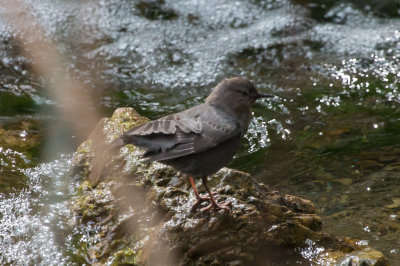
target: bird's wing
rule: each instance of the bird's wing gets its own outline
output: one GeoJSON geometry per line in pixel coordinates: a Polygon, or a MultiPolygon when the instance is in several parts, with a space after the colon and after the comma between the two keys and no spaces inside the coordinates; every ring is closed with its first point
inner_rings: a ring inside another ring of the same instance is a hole
{"type": "Polygon", "coordinates": [[[175,134],[178,129],[185,133],[189,133],[191,132],[196,133],[200,133],[202,129],[201,124],[198,118],[195,113],[196,110],[192,111],[189,108],[188,110],[178,113],[166,116],[150,122],[144,124],[134,128],[130,130],[125,133],[127,135],[133,135],[144,136],[156,134],[175,134]]]}
{"type": "Polygon", "coordinates": [[[167,116],[132,129],[124,134],[125,142],[134,144],[142,147],[146,149],[144,156],[149,161],[162,161],[176,158],[207,150],[234,137],[240,138],[240,128],[239,124],[234,122],[234,120],[224,113],[208,105],[201,105],[173,115],[167,116]]]}

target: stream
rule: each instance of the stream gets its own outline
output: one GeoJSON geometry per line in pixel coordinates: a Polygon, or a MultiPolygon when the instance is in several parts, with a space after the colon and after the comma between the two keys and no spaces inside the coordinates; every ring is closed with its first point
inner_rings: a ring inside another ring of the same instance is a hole
{"type": "MultiPolygon", "coordinates": [[[[384,253],[393,266],[400,261],[400,43],[400,4],[395,1],[271,0],[206,1],[202,0],[102,0],[98,1],[42,0],[23,0],[24,4],[36,19],[35,23],[44,29],[46,38],[53,40],[69,74],[83,83],[91,94],[99,117],[110,116],[117,107],[132,106],[142,115],[153,119],[188,108],[204,101],[212,87],[228,76],[246,76],[253,81],[260,92],[276,94],[274,99],[264,99],[254,106],[254,117],[239,152],[229,167],[251,173],[256,179],[280,191],[309,199],[314,203],[324,223],[323,230],[334,235],[349,236],[384,253]]],[[[23,14],[23,9],[7,9],[0,2],[0,265],[78,265],[86,263],[75,253],[71,215],[67,207],[80,182],[68,176],[72,155],[82,140],[61,117],[59,103],[49,92],[42,77],[37,77],[31,67],[32,61],[22,53],[17,38],[20,33],[8,23],[6,16],[23,14]]],[[[282,266],[287,258],[282,258],[282,266]]]]}

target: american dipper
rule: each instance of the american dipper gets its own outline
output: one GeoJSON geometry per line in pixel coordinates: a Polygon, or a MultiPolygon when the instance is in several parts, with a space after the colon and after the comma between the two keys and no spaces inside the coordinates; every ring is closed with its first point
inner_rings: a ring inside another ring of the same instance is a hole
{"type": "Polygon", "coordinates": [[[260,94],[249,80],[243,77],[236,77],[229,79],[225,79],[215,87],[204,103],[178,113],[175,113],[130,129],[112,142],[112,148],[117,149],[127,144],[133,144],[146,150],[143,156],[147,162],[156,161],[171,166],[188,177],[197,199],[192,209],[193,211],[202,201],[210,201],[209,205],[200,211],[205,211],[212,208],[229,210],[230,202],[222,203],[217,202],[207,185],[207,177],[215,173],[220,169],[228,164],[237,151],[241,139],[247,131],[251,118],[251,106],[258,98],[273,97],[272,95],[260,94]],[[210,196],[200,196],[196,188],[193,177],[202,179],[202,183],[210,196]]]}

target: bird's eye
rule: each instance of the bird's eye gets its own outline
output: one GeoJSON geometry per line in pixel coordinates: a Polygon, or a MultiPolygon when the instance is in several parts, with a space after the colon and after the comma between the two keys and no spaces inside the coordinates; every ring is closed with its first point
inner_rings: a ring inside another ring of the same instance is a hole
{"type": "Polygon", "coordinates": [[[244,96],[248,96],[250,94],[249,90],[234,90],[238,93],[239,93],[244,96]]]}

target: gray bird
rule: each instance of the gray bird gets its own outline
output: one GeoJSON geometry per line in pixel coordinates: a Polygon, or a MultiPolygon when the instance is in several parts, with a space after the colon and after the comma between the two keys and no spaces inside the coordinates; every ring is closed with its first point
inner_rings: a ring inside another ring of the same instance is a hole
{"type": "Polygon", "coordinates": [[[251,106],[258,98],[273,97],[272,95],[260,94],[247,78],[236,77],[229,79],[225,79],[215,87],[204,103],[183,111],[166,116],[131,129],[112,142],[113,149],[117,149],[127,144],[133,144],[146,150],[143,156],[147,162],[157,161],[170,166],[188,177],[196,195],[197,200],[192,209],[193,211],[202,201],[210,201],[209,205],[200,210],[205,211],[213,208],[230,210],[229,206],[232,202],[218,203],[207,185],[207,177],[215,173],[230,162],[239,147],[240,141],[247,131],[251,118],[251,106]],[[201,178],[203,185],[207,191],[209,196],[200,196],[196,188],[193,178],[201,178]]]}

